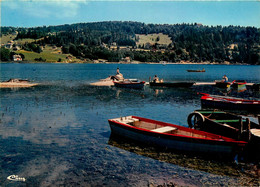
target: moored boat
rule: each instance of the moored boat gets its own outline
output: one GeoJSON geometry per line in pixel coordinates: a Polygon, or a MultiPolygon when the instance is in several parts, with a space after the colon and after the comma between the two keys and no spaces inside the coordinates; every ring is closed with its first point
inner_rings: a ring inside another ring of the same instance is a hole
{"type": "Polygon", "coordinates": [[[116,76],[110,76],[104,79],[101,79],[97,82],[90,83],[90,85],[97,86],[114,86],[114,81],[125,81],[138,82],[138,79],[124,79],[120,76],[114,75],[116,76]]]}
{"type": "Polygon", "coordinates": [[[145,81],[134,81],[126,80],[124,81],[117,81],[119,82],[115,81],[113,82],[116,87],[123,88],[127,88],[138,89],[142,89],[144,87],[145,81]]]}
{"type": "Polygon", "coordinates": [[[244,80],[234,80],[231,84],[232,87],[234,88],[238,88],[243,86],[246,87],[247,82],[244,80]]]}
{"type": "Polygon", "coordinates": [[[195,83],[193,82],[187,82],[181,81],[179,82],[157,82],[159,83],[155,82],[150,82],[149,85],[153,87],[187,87],[185,88],[190,87],[195,83]]]}
{"type": "Polygon", "coordinates": [[[237,141],[233,139],[210,133],[188,128],[181,126],[163,122],[140,117],[134,116],[125,116],[127,117],[122,117],[108,120],[109,122],[112,133],[127,138],[144,143],[155,145],[169,149],[173,149],[192,152],[223,155],[231,155],[235,152],[246,146],[247,142],[241,141],[237,141]]]}
{"type": "Polygon", "coordinates": [[[260,129],[260,125],[249,120],[249,118],[244,118],[240,116],[226,112],[218,110],[196,110],[190,114],[189,115],[187,119],[190,128],[193,128],[212,133],[217,134],[228,137],[238,140],[249,141],[250,137],[250,130],[253,129],[260,129]]]}
{"type": "Polygon", "coordinates": [[[215,83],[216,87],[223,88],[227,88],[231,86],[233,88],[237,88],[238,90],[238,88],[243,86],[246,87],[247,82],[244,80],[235,80],[231,82],[225,82],[221,80],[215,80],[215,83]]]}
{"type": "Polygon", "coordinates": [[[220,80],[215,80],[215,83],[216,87],[223,88],[228,88],[226,87],[230,86],[231,83],[229,82],[224,82],[220,80]]]}
{"type": "Polygon", "coordinates": [[[202,70],[187,70],[187,72],[205,72],[205,71],[204,67],[202,70]]]}
{"type": "Polygon", "coordinates": [[[255,113],[259,113],[260,111],[260,101],[258,100],[250,100],[233,97],[220,96],[216,95],[212,95],[204,93],[199,93],[202,94],[201,101],[202,108],[224,109],[229,110],[240,110],[249,111],[255,113]]]}
{"type": "Polygon", "coordinates": [[[254,91],[260,91],[260,83],[255,83],[251,86],[254,91]]]}

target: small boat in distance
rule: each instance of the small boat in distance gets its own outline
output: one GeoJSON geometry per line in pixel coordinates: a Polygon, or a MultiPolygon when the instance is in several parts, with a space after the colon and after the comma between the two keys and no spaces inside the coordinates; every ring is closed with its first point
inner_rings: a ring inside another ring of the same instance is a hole
{"type": "Polygon", "coordinates": [[[114,135],[117,135],[122,137],[127,138],[144,143],[159,146],[165,148],[191,152],[217,155],[226,157],[234,154],[234,152],[238,151],[247,145],[247,142],[241,141],[237,141],[233,139],[206,132],[193,129],[168,123],[135,116],[127,116],[125,117],[121,117],[108,120],[110,125],[111,131],[114,135]]]}
{"type": "Polygon", "coordinates": [[[205,71],[204,67],[202,70],[187,70],[187,72],[205,72],[205,71]]]}
{"type": "Polygon", "coordinates": [[[196,82],[187,82],[181,81],[179,82],[157,82],[159,83],[155,82],[150,82],[149,85],[153,87],[187,87],[185,88],[190,87],[196,82]]]}
{"type": "Polygon", "coordinates": [[[145,81],[137,81],[126,80],[122,81],[115,81],[113,82],[116,87],[123,88],[139,89],[142,89],[144,87],[145,81]]]}

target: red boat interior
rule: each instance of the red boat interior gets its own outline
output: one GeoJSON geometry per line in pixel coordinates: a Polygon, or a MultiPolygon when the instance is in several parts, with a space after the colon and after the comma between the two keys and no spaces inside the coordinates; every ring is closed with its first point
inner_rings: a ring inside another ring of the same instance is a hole
{"type": "Polygon", "coordinates": [[[172,134],[182,136],[186,136],[196,138],[201,138],[206,139],[204,138],[215,139],[222,139],[220,136],[203,132],[198,131],[184,127],[156,121],[143,118],[136,117],[132,116],[127,116],[125,117],[118,118],[112,119],[112,120],[125,125],[138,128],[139,129],[150,131],[157,133],[161,133],[172,134]]]}

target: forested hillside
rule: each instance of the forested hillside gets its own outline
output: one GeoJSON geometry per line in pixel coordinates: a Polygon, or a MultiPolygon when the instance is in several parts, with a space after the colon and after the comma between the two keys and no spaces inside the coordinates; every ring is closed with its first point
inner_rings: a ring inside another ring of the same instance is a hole
{"type": "Polygon", "coordinates": [[[124,22],[113,21],[109,22],[81,23],[69,25],[51,26],[46,26],[30,28],[1,27],[1,35],[12,33],[16,31],[18,32],[15,40],[28,38],[35,39],[33,44],[24,43],[21,48],[42,53],[37,46],[54,45],[58,47],[62,47],[63,54],[71,54],[80,59],[88,59],[92,60],[99,59],[105,59],[109,61],[120,61],[122,58],[129,57],[133,60],[145,62],[157,62],[161,61],[178,62],[181,60],[195,62],[222,62],[226,61],[234,63],[260,64],[260,43],[259,39],[260,33],[260,29],[253,27],[230,26],[226,27],[219,26],[215,27],[204,26],[201,24],[177,24],[173,25],[165,24],[146,24],[138,22],[124,22]],[[171,44],[162,44],[159,37],[152,43],[148,43],[141,45],[137,45],[140,35],[157,34],[161,33],[170,38],[171,44]]]}

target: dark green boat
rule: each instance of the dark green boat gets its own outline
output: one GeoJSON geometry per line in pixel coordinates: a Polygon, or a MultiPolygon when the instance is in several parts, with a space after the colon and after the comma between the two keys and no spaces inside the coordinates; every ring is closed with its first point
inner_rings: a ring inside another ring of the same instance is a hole
{"type": "Polygon", "coordinates": [[[187,120],[190,128],[192,128],[220,135],[236,139],[237,140],[249,141],[250,139],[250,130],[253,129],[260,129],[260,125],[249,120],[249,118],[244,118],[238,115],[233,114],[218,110],[196,110],[190,114],[189,115],[187,120]]]}

